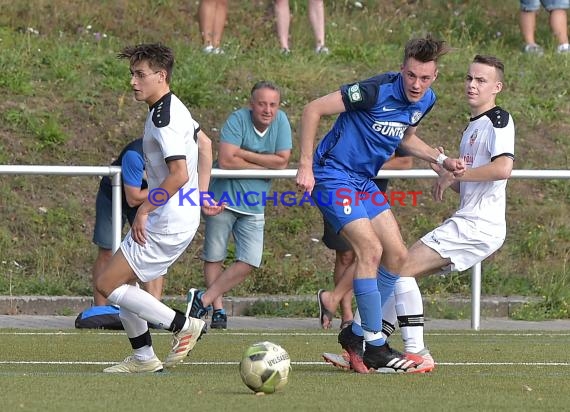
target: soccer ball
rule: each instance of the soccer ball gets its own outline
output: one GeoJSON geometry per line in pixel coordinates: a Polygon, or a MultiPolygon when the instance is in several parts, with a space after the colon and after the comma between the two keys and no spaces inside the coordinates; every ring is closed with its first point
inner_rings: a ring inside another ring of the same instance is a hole
{"type": "Polygon", "coordinates": [[[267,341],[254,344],[247,348],[243,355],[239,366],[241,378],[245,385],[255,392],[272,393],[281,389],[287,384],[290,371],[290,357],[286,350],[276,344],[267,341]]]}

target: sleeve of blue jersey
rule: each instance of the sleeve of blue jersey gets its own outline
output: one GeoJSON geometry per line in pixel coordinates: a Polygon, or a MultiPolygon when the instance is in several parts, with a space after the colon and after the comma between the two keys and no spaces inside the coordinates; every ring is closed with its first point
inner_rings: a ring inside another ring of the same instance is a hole
{"type": "Polygon", "coordinates": [[[123,155],[121,167],[122,169],[122,179],[124,184],[130,186],[136,187],[140,187],[142,183],[143,179],[144,165],[144,159],[137,151],[129,150],[123,155]]]}

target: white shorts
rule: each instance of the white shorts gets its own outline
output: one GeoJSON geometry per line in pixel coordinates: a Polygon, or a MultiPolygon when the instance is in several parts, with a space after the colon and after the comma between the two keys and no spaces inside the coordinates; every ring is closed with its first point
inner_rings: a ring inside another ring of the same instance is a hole
{"type": "Polygon", "coordinates": [[[143,282],[148,282],[166,274],[168,269],[188,247],[194,236],[197,230],[173,234],[159,234],[146,231],[147,238],[145,246],[141,246],[132,239],[130,229],[120,246],[124,256],[138,278],[143,282]]]}
{"type": "Polygon", "coordinates": [[[476,229],[473,223],[464,219],[455,217],[448,219],[440,226],[425,235],[420,239],[423,243],[440,254],[444,258],[449,258],[452,264],[441,269],[443,273],[454,271],[464,271],[482,261],[500,248],[504,242],[505,238],[504,236],[499,237],[493,236],[476,229]]]}

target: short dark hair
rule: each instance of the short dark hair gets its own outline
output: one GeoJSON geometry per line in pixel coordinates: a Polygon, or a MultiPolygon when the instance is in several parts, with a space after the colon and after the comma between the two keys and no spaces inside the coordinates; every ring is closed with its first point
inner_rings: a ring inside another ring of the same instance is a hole
{"type": "Polygon", "coordinates": [[[278,86],[271,82],[269,81],[263,80],[255,83],[252,88],[250,94],[252,98],[255,92],[256,91],[265,88],[267,88],[276,91],[281,97],[281,92],[278,86]]]}
{"type": "Polygon", "coordinates": [[[151,44],[141,44],[133,46],[126,46],[121,52],[117,54],[117,57],[121,59],[128,59],[131,66],[142,61],[147,61],[151,69],[156,70],[165,70],[167,74],[166,79],[167,83],[170,83],[175,61],[172,49],[159,43],[155,43],[151,44]]]}
{"type": "Polygon", "coordinates": [[[499,80],[503,82],[504,74],[504,65],[502,61],[495,56],[487,55],[476,55],[473,60],[473,63],[478,63],[490,66],[495,68],[498,74],[499,80]]]}
{"type": "Polygon", "coordinates": [[[450,50],[445,41],[440,40],[436,40],[429,34],[424,38],[418,38],[410,40],[405,46],[403,63],[405,64],[408,59],[412,58],[420,62],[426,63],[427,62],[433,61],[437,63],[438,58],[449,52],[450,50]]]}

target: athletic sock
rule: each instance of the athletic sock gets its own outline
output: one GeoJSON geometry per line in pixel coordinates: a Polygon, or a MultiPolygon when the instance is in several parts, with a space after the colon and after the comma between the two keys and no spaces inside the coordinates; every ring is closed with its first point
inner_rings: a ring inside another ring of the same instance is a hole
{"type": "Polygon", "coordinates": [[[421,294],[415,278],[409,277],[403,277],[397,282],[395,290],[395,308],[402,337],[404,344],[404,351],[411,353],[416,353],[425,348],[424,337],[424,322],[423,303],[421,294]]]}
{"type": "Polygon", "coordinates": [[[397,275],[390,272],[384,267],[380,266],[377,272],[377,288],[380,293],[381,297],[381,301],[384,302],[388,300],[390,296],[394,293],[394,290],[396,283],[400,277],[397,275]]]}
{"type": "Polygon", "coordinates": [[[161,328],[166,329],[170,327],[175,317],[176,312],[145,291],[134,286],[125,284],[115,289],[107,298],[110,302],[135,314],[146,321],[161,328]]]}
{"type": "Polygon", "coordinates": [[[381,333],[381,329],[382,309],[380,292],[378,290],[376,279],[372,278],[355,278],[353,282],[353,290],[361,320],[361,326],[363,330],[363,335],[366,342],[375,346],[380,346],[384,344],[385,340],[381,333]]]}

